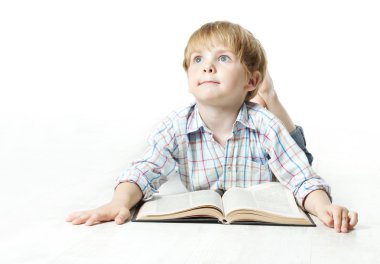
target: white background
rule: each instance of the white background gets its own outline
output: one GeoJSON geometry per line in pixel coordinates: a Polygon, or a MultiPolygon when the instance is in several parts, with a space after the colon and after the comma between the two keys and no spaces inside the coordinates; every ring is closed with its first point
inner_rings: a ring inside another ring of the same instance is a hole
{"type": "MultiPolygon", "coordinates": [[[[23,222],[11,216],[20,211],[24,214],[34,213],[38,208],[24,207],[26,201],[31,205],[40,200],[54,202],[57,206],[67,203],[59,190],[69,191],[73,208],[78,207],[77,203],[83,196],[92,201],[94,197],[85,196],[96,182],[107,182],[109,191],[101,200],[111,194],[113,181],[128,164],[131,159],[139,157],[146,144],[146,140],[153,127],[173,109],[191,102],[193,98],[188,94],[186,76],[182,67],[183,51],[190,34],[204,23],[217,20],[228,20],[240,24],[251,31],[262,43],[268,56],[270,71],[280,98],[295,122],[304,127],[309,150],[315,155],[315,170],[331,183],[333,189],[344,190],[344,178],[347,173],[357,175],[358,192],[362,181],[370,181],[380,173],[379,146],[379,81],[380,41],[379,34],[380,16],[375,1],[193,1],[153,1],[1,1],[0,8],[0,197],[2,219],[23,222]]],[[[347,200],[356,198],[350,195],[347,200]]]]}

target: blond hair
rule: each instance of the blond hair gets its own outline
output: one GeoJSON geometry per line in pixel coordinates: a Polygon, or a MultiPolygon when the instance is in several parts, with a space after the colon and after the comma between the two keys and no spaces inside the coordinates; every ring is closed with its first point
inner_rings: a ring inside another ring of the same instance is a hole
{"type": "MultiPolygon", "coordinates": [[[[251,32],[240,26],[240,25],[225,21],[218,21],[214,22],[208,23],[202,26],[192,34],[188,41],[184,54],[183,66],[186,72],[190,66],[191,53],[197,50],[201,47],[211,48],[213,44],[220,43],[229,48],[238,58],[242,64],[246,72],[248,79],[255,71],[259,71],[261,75],[258,85],[261,83],[266,73],[267,63],[265,52],[259,41],[255,38],[251,32]]],[[[258,88],[254,90],[249,92],[248,91],[245,101],[248,101],[256,95],[258,88]]]]}

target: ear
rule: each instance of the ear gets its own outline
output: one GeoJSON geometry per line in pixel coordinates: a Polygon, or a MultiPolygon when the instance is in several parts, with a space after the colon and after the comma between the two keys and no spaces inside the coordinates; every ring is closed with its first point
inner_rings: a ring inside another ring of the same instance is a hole
{"type": "Polygon", "coordinates": [[[262,78],[261,73],[259,71],[255,71],[251,76],[246,87],[247,89],[247,91],[251,91],[255,90],[260,82],[261,82],[262,78]]]}

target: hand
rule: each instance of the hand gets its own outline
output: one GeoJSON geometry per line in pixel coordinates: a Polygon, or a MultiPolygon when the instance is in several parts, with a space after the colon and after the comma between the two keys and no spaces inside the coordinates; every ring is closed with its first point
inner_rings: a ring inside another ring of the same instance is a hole
{"type": "Polygon", "coordinates": [[[265,108],[266,107],[267,107],[266,103],[263,98],[258,94],[260,93],[257,93],[254,98],[253,97],[250,101],[258,104],[265,108]]]}
{"type": "Polygon", "coordinates": [[[264,107],[266,107],[268,103],[269,100],[275,96],[276,92],[275,93],[273,82],[271,77],[268,71],[267,71],[263,81],[261,85],[258,89],[259,89],[256,95],[251,101],[259,104],[264,107]]]}
{"type": "Polygon", "coordinates": [[[89,226],[100,223],[114,220],[118,224],[123,224],[130,216],[130,212],[128,208],[122,203],[113,201],[93,210],[75,212],[69,215],[65,221],[70,222],[75,225],[84,224],[89,226]]]}
{"type": "Polygon", "coordinates": [[[337,233],[341,232],[346,233],[354,228],[354,227],[358,222],[358,216],[357,212],[351,211],[344,207],[338,205],[331,204],[325,205],[315,211],[317,211],[317,217],[327,226],[335,229],[337,233]]]}

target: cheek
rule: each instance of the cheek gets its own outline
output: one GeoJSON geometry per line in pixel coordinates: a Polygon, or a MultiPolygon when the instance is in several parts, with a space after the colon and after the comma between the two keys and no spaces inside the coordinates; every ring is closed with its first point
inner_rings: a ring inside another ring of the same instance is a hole
{"type": "Polygon", "coordinates": [[[246,77],[247,78],[244,72],[240,71],[238,71],[229,75],[230,77],[231,75],[230,81],[235,84],[240,86],[244,86],[248,81],[246,81],[246,77]]]}
{"type": "Polygon", "coordinates": [[[188,80],[188,86],[189,90],[193,89],[191,88],[194,87],[193,82],[189,77],[188,80]]]}
{"type": "Polygon", "coordinates": [[[189,69],[187,73],[187,77],[189,81],[189,82],[194,81],[198,78],[197,77],[196,71],[193,70],[195,69],[189,69]]]}
{"type": "Polygon", "coordinates": [[[196,85],[197,83],[197,79],[194,74],[189,71],[188,71],[187,75],[188,85],[190,89],[196,85]]]}

